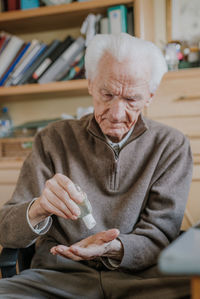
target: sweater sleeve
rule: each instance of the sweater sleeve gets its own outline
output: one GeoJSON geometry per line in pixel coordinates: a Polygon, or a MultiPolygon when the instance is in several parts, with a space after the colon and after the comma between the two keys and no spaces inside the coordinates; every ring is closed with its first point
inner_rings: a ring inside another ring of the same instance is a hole
{"type": "Polygon", "coordinates": [[[45,181],[53,176],[52,165],[50,157],[45,151],[45,147],[42,140],[42,132],[36,136],[33,147],[32,152],[27,158],[24,163],[21,170],[15,190],[11,199],[1,208],[0,213],[0,244],[4,247],[8,247],[12,248],[16,247],[26,247],[33,243],[38,236],[38,234],[31,229],[28,223],[26,215],[27,209],[32,199],[40,196],[42,191],[44,187],[45,181]]]}
{"type": "Polygon", "coordinates": [[[133,271],[139,271],[155,264],[156,264],[158,256],[161,250],[169,244],[172,240],[176,238],[179,233],[188,196],[192,175],[192,158],[191,151],[188,139],[183,135],[181,134],[175,142],[172,141],[166,148],[159,160],[159,162],[155,170],[149,190],[146,201],[140,215],[137,223],[132,233],[118,235],[124,247],[124,255],[120,267],[133,271]]]}

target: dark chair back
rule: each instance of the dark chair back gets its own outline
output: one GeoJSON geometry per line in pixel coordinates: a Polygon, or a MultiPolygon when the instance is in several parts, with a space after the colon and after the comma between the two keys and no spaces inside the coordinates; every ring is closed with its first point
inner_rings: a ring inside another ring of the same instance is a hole
{"type": "Polygon", "coordinates": [[[35,247],[34,244],[26,248],[15,249],[11,248],[3,248],[0,257],[0,266],[2,278],[6,278],[11,277],[16,274],[17,274],[17,263],[18,265],[19,272],[29,268],[31,263],[31,260],[33,256],[35,251],[35,247]]]}

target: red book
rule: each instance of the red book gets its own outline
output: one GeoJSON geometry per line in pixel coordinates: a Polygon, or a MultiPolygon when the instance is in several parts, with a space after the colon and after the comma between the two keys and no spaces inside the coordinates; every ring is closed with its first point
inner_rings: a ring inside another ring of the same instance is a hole
{"type": "Polygon", "coordinates": [[[0,37],[0,50],[3,45],[6,39],[6,35],[4,35],[0,37]]]}
{"type": "Polygon", "coordinates": [[[20,7],[20,0],[7,0],[7,9],[8,11],[15,10],[19,9],[20,7]]]}

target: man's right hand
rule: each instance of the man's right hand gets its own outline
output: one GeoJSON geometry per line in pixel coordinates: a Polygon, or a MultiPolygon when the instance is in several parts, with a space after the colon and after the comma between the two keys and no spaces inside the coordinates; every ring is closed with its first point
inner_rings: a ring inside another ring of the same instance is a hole
{"type": "Polygon", "coordinates": [[[40,197],[37,198],[31,206],[29,210],[29,219],[33,227],[50,215],[54,214],[63,218],[68,219],[76,220],[80,213],[80,210],[77,204],[80,204],[83,200],[84,195],[68,177],[62,174],[55,174],[52,178],[46,181],[45,186],[42,193],[40,197]]]}

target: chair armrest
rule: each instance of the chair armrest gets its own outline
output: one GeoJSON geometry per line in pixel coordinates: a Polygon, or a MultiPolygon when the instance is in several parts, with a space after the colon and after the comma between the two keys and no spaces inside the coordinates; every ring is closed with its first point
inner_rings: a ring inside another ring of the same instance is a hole
{"type": "Polygon", "coordinates": [[[2,278],[10,277],[16,274],[16,266],[18,255],[18,249],[7,248],[3,248],[0,257],[0,266],[1,270],[2,278]]]}
{"type": "Polygon", "coordinates": [[[165,274],[180,275],[200,275],[200,226],[199,224],[189,229],[174,241],[166,248],[162,251],[159,257],[158,261],[158,265],[161,272],[165,274]]]}

